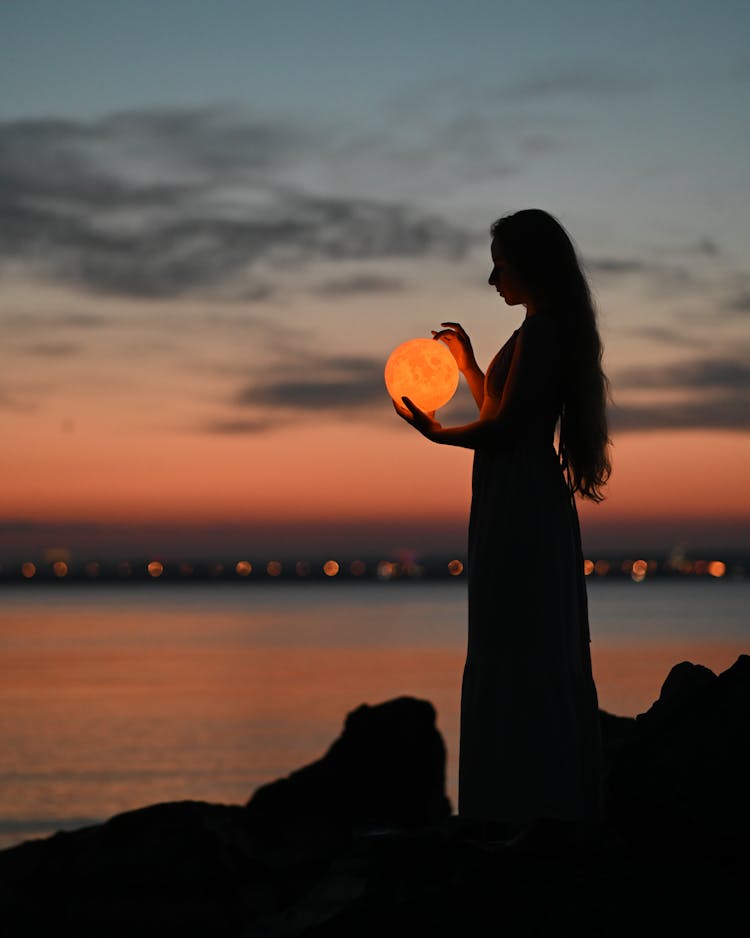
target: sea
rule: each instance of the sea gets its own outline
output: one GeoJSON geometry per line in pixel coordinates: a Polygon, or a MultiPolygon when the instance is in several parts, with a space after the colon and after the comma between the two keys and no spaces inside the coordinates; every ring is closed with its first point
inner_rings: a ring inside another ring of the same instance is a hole
{"type": "MultiPolygon", "coordinates": [[[[346,714],[363,703],[374,704],[406,694],[432,701],[447,749],[447,791],[456,809],[460,687],[466,640],[466,588],[464,579],[426,582],[190,583],[78,585],[2,589],[0,629],[0,847],[99,822],[117,813],[159,802],[190,799],[232,804],[245,803],[256,788],[320,757],[342,729],[346,714]]],[[[673,664],[688,660],[721,672],[750,649],[750,580],[702,579],[591,580],[588,584],[594,672],[601,708],[619,715],[636,715],[651,706],[673,664]]]]}

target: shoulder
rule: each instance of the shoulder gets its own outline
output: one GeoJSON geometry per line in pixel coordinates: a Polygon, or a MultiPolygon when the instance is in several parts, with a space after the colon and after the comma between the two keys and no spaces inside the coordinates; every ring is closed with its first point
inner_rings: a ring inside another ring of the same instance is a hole
{"type": "Polygon", "coordinates": [[[551,367],[557,363],[562,353],[562,336],[559,324],[553,316],[539,312],[524,320],[519,332],[519,354],[523,357],[543,363],[547,367],[551,367]]]}
{"type": "Polygon", "coordinates": [[[519,331],[520,335],[544,338],[557,338],[559,334],[559,326],[558,321],[551,315],[541,311],[524,319],[519,331]]]}

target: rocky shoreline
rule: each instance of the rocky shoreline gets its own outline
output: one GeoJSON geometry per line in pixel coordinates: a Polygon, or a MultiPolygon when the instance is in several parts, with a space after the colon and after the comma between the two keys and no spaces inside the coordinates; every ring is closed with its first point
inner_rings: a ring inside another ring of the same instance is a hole
{"type": "Polygon", "coordinates": [[[606,819],[598,835],[583,842],[558,836],[488,842],[454,814],[445,794],[445,750],[430,702],[403,697],[375,706],[363,705],[348,715],[342,734],[320,760],[256,791],[245,806],[179,802],[150,806],[113,817],[104,823],[0,851],[0,934],[9,938],[52,934],[64,928],[77,936],[236,936],[240,938],[282,938],[403,934],[440,936],[539,935],[720,935],[742,933],[750,866],[750,658],[745,654],[720,675],[686,661],[672,668],[654,705],[635,719],[601,712],[606,819]]]}

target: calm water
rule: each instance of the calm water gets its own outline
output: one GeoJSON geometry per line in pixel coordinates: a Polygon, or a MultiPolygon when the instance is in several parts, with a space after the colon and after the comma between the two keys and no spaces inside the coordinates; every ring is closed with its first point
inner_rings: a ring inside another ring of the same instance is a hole
{"type": "MultiPolygon", "coordinates": [[[[3,591],[0,631],[3,677],[0,689],[0,846],[103,819],[117,812],[155,802],[188,798],[230,803],[244,802],[256,787],[320,756],[340,730],[346,713],[362,702],[374,703],[406,693],[434,702],[448,749],[449,794],[455,806],[459,692],[465,640],[465,589],[461,583],[335,583],[312,584],[131,586],[10,589],[3,591]]],[[[720,671],[750,649],[750,582],[648,581],[590,582],[593,663],[602,708],[630,716],[650,706],[672,664],[689,659],[720,671]]]]}

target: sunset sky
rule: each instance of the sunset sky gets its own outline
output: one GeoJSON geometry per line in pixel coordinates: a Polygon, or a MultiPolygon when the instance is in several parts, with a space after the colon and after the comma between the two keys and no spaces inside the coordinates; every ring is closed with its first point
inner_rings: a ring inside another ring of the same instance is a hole
{"type": "MultiPolygon", "coordinates": [[[[584,543],[592,548],[750,547],[750,5],[745,1],[505,2],[166,0],[28,0],[0,5],[0,245],[2,349],[0,400],[5,440],[0,501],[0,555],[66,545],[80,551],[213,552],[243,546],[257,550],[462,549],[470,491],[471,453],[427,443],[395,416],[382,383],[383,364],[391,348],[450,319],[464,323],[483,366],[519,323],[524,310],[507,308],[489,286],[489,224],[505,212],[536,205],[556,214],[576,240],[596,294],[613,399],[614,474],[605,504],[583,510],[584,543]]],[[[465,388],[442,414],[445,423],[471,420],[465,388]]]]}

